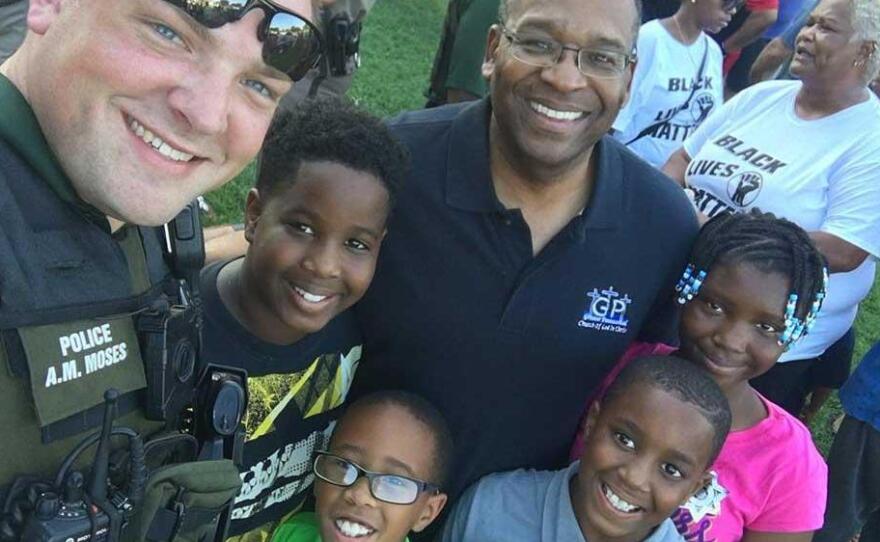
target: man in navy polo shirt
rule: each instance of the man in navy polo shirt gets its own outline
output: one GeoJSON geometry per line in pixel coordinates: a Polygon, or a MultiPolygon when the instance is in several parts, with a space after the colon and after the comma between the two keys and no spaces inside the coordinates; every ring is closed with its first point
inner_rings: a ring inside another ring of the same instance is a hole
{"type": "Polygon", "coordinates": [[[355,395],[382,388],[406,389],[422,395],[440,408],[453,429],[456,453],[449,493],[453,498],[483,474],[521,467],[552,469],[563,467],[586,400],[618,357],[671,302],[672,287],[681,272],[697,226],[691,206],[676,185],[605,135],[627,97],[640,14],[635,0],[510,0],[501,3],[500,24],[491,28],[483,71],[492,89],[487,100],[404,114],[391,123],[412,154],[413,168],[391,220],[373,285],[358,308],[365,336],[365,354],[354,383],[355,395]]]}

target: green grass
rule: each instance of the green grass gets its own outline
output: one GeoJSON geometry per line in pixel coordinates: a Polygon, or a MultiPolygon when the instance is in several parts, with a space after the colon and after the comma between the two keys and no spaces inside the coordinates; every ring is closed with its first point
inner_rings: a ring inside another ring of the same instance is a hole
{"type": "MultiPolygon", "coordinates": [[[[445,12],[447,0],[380,0],[370,14],[363,33],[362,50],[363,64],[357,75],[349,95],[363,107],[377,115],[388,116],[404,110],[420,108],[425,102],[423,92],[426,88],[445,12]]],[[[215,212],[209,223],[241,222],[245,194],[253,183],[253,168],[249,167],[230,184],[207,196],[215,212]]],[[[880,280],[877,281],[870,297],[863,304],[857,321],[858,335],[854,363],[858,362],[871,345],[880,340],[880,280]]],[[[261,420],[279,394],[283,395],[290,384],[279,376],[277,382],[268,377],[259,388],[252,391],[252,419],[261,420]]],[[[831,423],[841,412],[839,401],[833,396],[811,424],[815,439],[822,452],[826,452],[832,440],[831,423]]]]}

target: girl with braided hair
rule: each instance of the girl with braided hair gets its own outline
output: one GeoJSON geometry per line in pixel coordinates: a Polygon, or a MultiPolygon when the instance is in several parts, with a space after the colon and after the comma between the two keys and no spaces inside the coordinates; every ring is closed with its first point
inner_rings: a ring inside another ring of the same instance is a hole
{"type": "MultiPolygon", "coordinates": [[[[726,394],[733,416],[730,434],[713,466],[713,481],[679,509],[672,518],[685,540],[768,542],[807,542],[822,524],[826,497],[827,467],[812,442],[809,430],[795,417],[762,396],[750,384],[749,380],[768,371],[785,351],[808,333],[824,301],[827,276],[825,261],[805,231],[793,223],[768,213],[754,212],[718,215],[704,225],[692,250],[690,262],[676,288],[683,310],[679,329],[680,347],[675,354],[704,367],[726,394]]],[[[666,345],[637,343],[630,348],[603,385],[603,389],[631,358],[654,353],[667,354],[675,349],[666,345]]]]}

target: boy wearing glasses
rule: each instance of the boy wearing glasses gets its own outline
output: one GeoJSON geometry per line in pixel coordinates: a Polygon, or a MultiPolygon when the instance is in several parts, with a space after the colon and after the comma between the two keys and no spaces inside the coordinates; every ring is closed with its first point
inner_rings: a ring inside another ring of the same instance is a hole
{"type": "Polygon", "coordinates": [[[445,525],[441,542],[532,542],[537,540],[575,542],[683,542],[669,516],[692,495],[701,490],[711,479],[710,467],[729,432],[731,415],[728,403],[720,388],[704,370],[682,359],[670,356],[647,356],[637,359],[623,370],[602,399],[591,408],[585,428],[585,448],[580,460],[560,471],[519,470],[485,477],[464,494],[445,525]]]}
{"type": "Polygon", "coordinates": [[[208,265],[200,275],[204,302],[204,360],[248,370],[251,390],[268,390],[265,401],[252,401],[243,460],[242,488],[233,509],[231,533],[269,532],[284,516],[299,508],[313,483],[309,470],[313,451],[325,447],[360,360],[362,341],[350,307],[359,300],[370,284],[394,195],[404,175],[407,155],[381,122],[340,99],[321,99],[307,101],[295,110],[278,109],[260,154],[256,186],[247,194],[245,236],[250,245],[245,257],[208,265]]]}
{"type": "Polygon", "coordinates": [[[440,490],[447,476],[452,453],[452,439],[444,418],[431,404],[416,395],[399,391],[382,391],[363,397],[352,404],[340,420],[326,452],[319,452],[314,461],[316,513],[301,513],[280,526],[271,542],[344,542],[356,539],[374,542],[403,542],[410,531],[421,532],[440,514],[448,497],[440,490]]]}

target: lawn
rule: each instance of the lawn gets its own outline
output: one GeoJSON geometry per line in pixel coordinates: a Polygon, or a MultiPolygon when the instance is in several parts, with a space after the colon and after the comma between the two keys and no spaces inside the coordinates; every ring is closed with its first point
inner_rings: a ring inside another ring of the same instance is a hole
{"type": "MultiPolygon", "coordinates": [[[[445,12],[446,0],[379,0],[369,17],[363,33],[362,50],[363,63],[350,94],[359,104],[377,115],[387,116],[403,110],[419,108],[425,103],[423,92],[426,87],[445,12]]],[[[207,196],[216,214],[209,221],[215,223],[240,222],[244,197],[253,182],[253,169],[249,168],[232,183],[207,196]]],[[[877,281],[870,297],[862,305],[857,324],[858,334],[855,361],[859,360],[871,345],[880,339],[880,280],[877,281]]],[[[829,401],[814,421],[812,428],[819,447],[826,453],[832,437],[831,424],[841,411],[836,397],[829,401]]],[[[284,390],[285,383],[280,383],[253,391],[253,400],[273,404],[273,397],[284,390]]]]}

